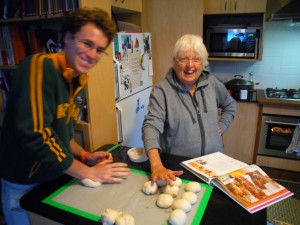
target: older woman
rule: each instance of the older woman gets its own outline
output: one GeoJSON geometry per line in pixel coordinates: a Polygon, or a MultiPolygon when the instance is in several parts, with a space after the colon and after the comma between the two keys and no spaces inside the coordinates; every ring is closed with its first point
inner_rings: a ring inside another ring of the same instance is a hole
{"type": "Polygon", "coordinates": [[[160,157],[160,153],[184,156],[193,158],[218,151],[223,151],[222,135],[228,128],[233,121],[236,110],[236,102],[228,93],[224,85],[213,76],[202,70],[208,63],[208,54],[206,49],[200,36],[187,34],[181,37],[175,45],[173,52],[173,66],[168,72],[164,80],[154,87],[151,94],[148,108],[149,112],[145,117],[142,128],[144,147],[147,152],[151,164],[152,180],[154,181],[158,179],[167,181],[174,180],[176,176],[182,175],[183,171],[173,171],[164,167],[160,157]],[[219,110],[221,113],[219,117],[219,110]]]}

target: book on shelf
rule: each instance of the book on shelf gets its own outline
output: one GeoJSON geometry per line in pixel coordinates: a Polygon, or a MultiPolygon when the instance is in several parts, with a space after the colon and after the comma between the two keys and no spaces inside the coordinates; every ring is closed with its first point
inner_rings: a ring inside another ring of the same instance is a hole
{"type": "Polygon", "coordinates": [[[249,212],[254,213],[293,195],[293,193],[272,179],[258,166],[253,164],[249,165],[226,155],[220,152],[210,154],[181,162],[181,166],[182,166],[197,176],[205,182],[218,188],[230,197],[249,212]]]}
{"type": "Polygon", "coordinates": [[[21,24],[10,24],[9,26],[11,37],[12,47],[13,45],[14,58],[15,64],[19,64],[21,60],[25,58],[27,54],[27,52],[26,45],[27,47],[26,38],[26,34],[25,27],[21,24]]]}
{"type": "Polygon", "coordinates": [[[15,65],[13,47],[12,48],[11,36],[10,31],[8,25],[3,25],[5,26],[0,26],[0,42],[1,60],[1,65],[15,65]]]}

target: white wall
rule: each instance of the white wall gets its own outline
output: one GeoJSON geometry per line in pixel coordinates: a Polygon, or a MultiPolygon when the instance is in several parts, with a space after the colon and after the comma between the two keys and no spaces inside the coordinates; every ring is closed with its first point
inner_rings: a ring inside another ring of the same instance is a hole
{"type": "Polygon", "coordinates": [[[263,89],[269,87],[273,88],[277,87],[290,89],[293,88],[300,89],[300,26],[291,26],[291,23],[287,21],[281,21],[279,22],[266,22],[265,24],[264,35],[263,60],[259,62],[241,62],[211,61],[207,68],[215,76],[224,81],[232,79],[235,74],[240,74],[244,76],[244,79],[248,80],[249,76],[248,75],[252,70],[253,74],[253,80],[260,83],[254,87],[257,89],[263,89]]]}

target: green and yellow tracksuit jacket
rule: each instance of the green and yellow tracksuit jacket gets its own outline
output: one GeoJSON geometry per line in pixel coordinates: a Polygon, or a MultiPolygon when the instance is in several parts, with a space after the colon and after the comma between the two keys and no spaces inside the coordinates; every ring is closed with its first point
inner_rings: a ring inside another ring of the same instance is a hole
{"type": "Polygon", "coordinates": [[[84,88],[87,83],[88,77],[85,73],[73,78],[74,70],[66,67],[66,60],[64,52],[54,54],[37,54],[26,58],[21,62],[16,71],[8,97],[2,133],[0,141],[0,176],[11,182],[23,184],[40,183],[53,179],[61,175],[65,170],[69,168],[73,161],[73,156],[69,146],[74,133],[74,127],[82,109],[86,98],[84,88]]]}

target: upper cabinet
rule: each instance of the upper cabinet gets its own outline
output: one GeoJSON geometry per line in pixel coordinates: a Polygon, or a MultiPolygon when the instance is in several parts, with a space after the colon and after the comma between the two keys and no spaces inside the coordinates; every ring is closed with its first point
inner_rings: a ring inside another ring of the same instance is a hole
{"type": "Polygon", "coordinates": [[[111,6],[114,7],[120,8],[122,9],[129,10],[137,12],[142,12],[142,0],[111,0],[111,6]]]}
{"type": "Polygon", "coordinates": [[[204,0],[204,14],[231,14],[252,13],[264,13],[266,10],[266,4],[267,0],[204,0]]]}

